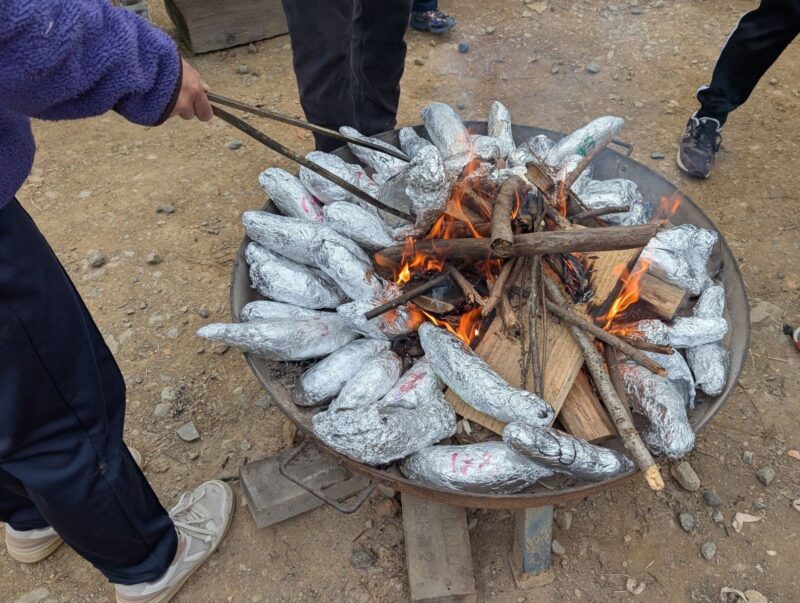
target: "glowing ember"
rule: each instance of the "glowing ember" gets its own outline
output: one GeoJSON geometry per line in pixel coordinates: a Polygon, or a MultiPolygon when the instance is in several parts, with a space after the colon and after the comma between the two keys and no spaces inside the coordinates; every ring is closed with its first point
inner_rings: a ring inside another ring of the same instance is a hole
{"type": "Polygon", "coordinates": [[[676,214],[682,203],[683,199],[677,194],[671,198],[666,197],[662,197],[656,210],[653,215],[651,222],[658,222],[671,219],[676,214]]]}
{"type": "Polygon", "coordinates": [[[650,262],[646,260],[641,260],[636,265],[632,272],[628,270],[627,266],[623,264],[615,267],[614,274],[619,276],[623,284],[622,290],[613,302],[609,311],[599,319],[605,321],[603,328],[609,330],[615,318],[621,313],[639,300],[640,292],[640,281],[649,268],[650,262]]]}

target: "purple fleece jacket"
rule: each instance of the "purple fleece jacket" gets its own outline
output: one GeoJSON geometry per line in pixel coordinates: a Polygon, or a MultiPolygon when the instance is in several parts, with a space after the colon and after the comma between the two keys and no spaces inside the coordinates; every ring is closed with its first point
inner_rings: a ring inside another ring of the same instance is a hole
{"type": "Polygon", "coordinates": [[[51,120],[72,119],[95,116],[113,109],[131,122],[143,125],[156,125],[165,119],[177,99],[181,74],[180,58],[174,43],[166,34],[124,9],[112,7],[107,0],[0,0],[0,209],[12,198],[29,174],[35,153],[35,146],[29,117],[51,120]]]}

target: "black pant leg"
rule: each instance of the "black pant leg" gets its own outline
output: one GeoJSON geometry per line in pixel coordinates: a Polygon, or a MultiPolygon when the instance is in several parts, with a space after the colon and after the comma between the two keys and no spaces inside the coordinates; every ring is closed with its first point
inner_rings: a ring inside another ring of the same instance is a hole
{"type": "MultiPolygon", "coordinates": [[[[343,125],[355,125],[350,63],[350,43],[352,28],[353,0],[282,0],[287,19],[293,55],[293,62],[302,106],[308,121],[336,130],[343,125]]],[[[315,134],[316,145],[319,150],[329,151],[339,147],[342,143],[333,139],[315,134]]]]}
{"type": "Polygon", "coordinates": [[[47,523],[53,527],[73,549],[103,572],[113,583],[130,584],[151,581],[162,575],[173,559],[178,541],[174,526],[122,441],[126,387],[115,361],[71,281],[33,221],[15,200],[0,210],[0,470],[15,479],[0,479],[0,511],[19,529],[41,527],[35,514],[28,523],[13,510],[24,502],[19,485],[47,523]]]}
{"type": "Polygon", "coordinates": [[[726,116],[745,102],[760,79],[800,31],[800,0],[763,0],[758,8],[744,15],[726,42],[717,61],[710,85],[699,88],[697,97],[701,104],[700,116],[714,117],[724,122],[726,116]]]}
{"type": "MultiPolygon", "coordinates": [[[[48,522],[41,514],[29,497],[23,484],[17,479],[0,468],[0,520],[17,530],[25,531],[45,528],[49,526],[48,522]]],[[[0,325],[0,341],[3,337],[3,327],[0,325]]]]}
{"type": "Polygon", "coordinates": [[[354,88],[356,127],[365,134],[370,135],[395,128],[400,94],[400,81],[404,71],[406,52],[406,44],[404,38],[409,22],[412,0],[355,0],[355,8],[352,47],[352,64],[354,88]]]}

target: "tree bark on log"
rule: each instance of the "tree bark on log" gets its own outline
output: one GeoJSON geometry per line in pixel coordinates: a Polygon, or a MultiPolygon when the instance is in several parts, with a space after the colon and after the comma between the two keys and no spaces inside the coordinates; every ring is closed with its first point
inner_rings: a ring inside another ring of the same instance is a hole
{"type": "Polygon", "coordinates": [[[510,255],[513,248],[514,237],[512,228],[511,217],[517,193],[517,187],[520,182],[519,177],[511,177],[503,182],[496,199],[491,219],[491,235],[490,246],[495,255],[502,258],[506,258],[510,255]]]}

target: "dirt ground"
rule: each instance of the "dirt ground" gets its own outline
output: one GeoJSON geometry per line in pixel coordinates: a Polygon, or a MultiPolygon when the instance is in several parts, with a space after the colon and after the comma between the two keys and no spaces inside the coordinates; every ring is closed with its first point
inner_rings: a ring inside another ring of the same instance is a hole
{"type": "MultiPolygon", "coordinates": [[[[531,592],[516,589],[506,556],[513,535],[510,512],[470,510],[472,550],[481,602],[718,601],[721,587],[758,590],[774,602],[798,601],[799,514],[791,502],[800,497],[800,463],[785,452],[800,447],[800,356],[779,329],[784,322],[800,323],[800,216],[794,167],[800,162],[796,133],[800,127],[800,47],[790,47],[741,110],[727,124],[717,170],[708,182],[691,181],[678,172],[674,160],[677,138],[695,105],[694,90],[708,80],[719,48],[740,15],[755,5],[754,1],[670,0],[603,2],[552,0],[525,5],[519,0],[442,1],[458,21],[456,30],[440,38],[411,32],[399,124],[418,123],[418,110],[430,99],[456,104],[465,118],[483,119],[492,99],[507,103],[515,121],[568,131],[603,113],[626,117],[625,139],[635,143],[634,157],[675,182],[711,216],[739,258],[754,309],[751,354],[736,394],[701,436],[689,460],[702,481],[701,493],[684,492],[671,478],[664,493],[653,495],[639,481],[567,506],[574,518],[571,528],[554,533],[567,553],[555,559],[555,583],[531,592]],[[715,524],[701,494],[707,488],[721,496],[725,525],[715,524]],[[735,534],[730,523],[737,510],[764,517],[735,534]],[[684,510],[696,514],[696,531],[684,533],[676,518],[684,510]],[[778,475],[768,488],[755,478],[757,468],[772,466],[778,475]],[[628,576],[645,582],[645,591],[637,597],[624,591],[628,576]],[[719,550],[711,562],[700,557],[701,543],[714,542],[719,550]],[[755,453],[752,466],[740,460],[745,449],[755,453]],[[472,44],[468,54],[457,52],[460,40],[472,44]],[[595,75],[585,71],[591,61],[601,68],[595,75]]],[[[289,166],[250,139],[235,151],[227,143],[241,137],[219,121],[208,125],[175,121],[157,129],[142,129],[111,115],[81,122],[35,124],[39,151],[32,176],[19,193],[79,287],[123,369],[130,390],[126,440],[145,454],[147,475],[167,506],[185,489],[211,477],[235,478],[239,465],[283,449],[285,420],[277,409],[259,407],[260,389],[237,351],[219,354],[194,334],[199,325],[229,319],[228,292],[232,262],[242,236],[238,215],[265,203],[255,177],[269,165],[289,166]],[[190,420],[198,427],[202,439],[189,445],[175,437],[175,429],[190,420]],[[98,270],[87,265],[92,250],[103,252],[108,262],[98,270]],[[171,406],[171,416],[159,419],[153,411],[164,398],[171,406]],[[146,262],[154,251],[164,259],[159,265],[146,262]],[[155,211],[165,203],[174,206],[174,214],[155,211]]],[[[271,528],[256,530],[234,479],[239,504],[231,533],[214,558],[188,583],[177,602],[404,601],[408,599],[401,517],[379,515],[375,499],[351,517],[323,508],[271,528]],[[367,571],[351,567],[350,554],[355,539],[378,559],[367,571]]],[[[213,90],[300,116],[286,36],[241,48],[190,58],[213,90]],[[237,74],[238,65],[248,65],[249,74],[237,74]]],[[[21,567],[0,550],[1,600],[11,602],[36,589],[46,589],[52,601],[108,601],[112,591],[103,577],[66,546],[38,566],[21,567]]],[[[311,139],[300,131],[259,121],[257,125],[297,150],[311,150],[311,139]]],[[[159,3],[150,0],[156,23],[175,34],[159,3]]]]}

